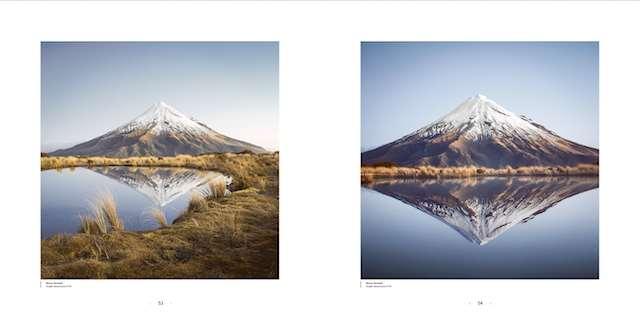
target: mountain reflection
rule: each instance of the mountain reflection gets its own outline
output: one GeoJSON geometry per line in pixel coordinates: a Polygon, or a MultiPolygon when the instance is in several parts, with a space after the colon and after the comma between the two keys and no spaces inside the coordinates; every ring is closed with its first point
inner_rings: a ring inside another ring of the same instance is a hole
{"type": "Polygon", "coordinates": [[[230,183],[231,179],[223,174],[216,172],[182,168],[152,167],[94,167],[89,169],[118,181],[145,195],[160,207],[164,206],[186,193],[197,188],[201,188],[211,181],[220,180],[230,183]]]}
{"type": "Polygon", "coordinates": [[[572,196],[598,187],[598,177],[488,177],[482,178],[436,180],[382,180],[365,186],[381,193],[399,200],[444,222],[470,241],[482,245],[491,241],[518,223],[524,223],[565,199],[572,196]]]}

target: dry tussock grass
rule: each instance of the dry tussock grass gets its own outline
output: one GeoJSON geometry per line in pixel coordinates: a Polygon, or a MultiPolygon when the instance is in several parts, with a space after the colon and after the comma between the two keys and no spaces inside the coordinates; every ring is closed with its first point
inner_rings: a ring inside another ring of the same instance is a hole
{"type": "Polygon", "coordinates": [[[41,275],[43,279],[96,278],[131,279],[136,278],[278,278],[278,199],[261,193],[254,187],[234,192],[225,197],[210,201],[205,211],[187,211],[171,224],[153,231],[141,232],[80,233],[73,235],[56,235],[41,242],[41,275]]]}
{"type": "Polygon", "coordinates": [[[207,199],[216,199],[224,197],[227,193],[228,191],[226,182],[223,180],[213,180],[215,181],[210,181],[208,184],[207,189],[203,190],[202,195],[207,199]]]}
{"type": "Polygon", "coordinates": [[[191,194],[191,197],[188,205],[188,209],[189,211],[198,212],[202,212],[208,209],[208,207],[206,199],[201,193],[195,192],[191,194]]]}
{"type": "Polygon", "coordinates": [[[91,205],[93,213],[93,216],[81,216],[80,232],[90,234],[105,234],[114,231],[124,231],[124,224],[117,211],[116,203],[111,193],[105,192],[97,196],[91,205]]]}
{"type": "Polygon", "coordinates": [[[513,168],[509,166],[500,169],[470,166],[460,167],[436,167],[430,166],[408,167],[384,166],[361,166],[361,183],[371,183],[377,178],[461,178],[479,176],[584,176],[589,176],[598,175],[598,165],[581,164],[572,167],[566,166],[532,166],[513,168]]]}
{"type": "Polygon", "coordinates": [[[159,226],[162,228],[166,227],[169,225],[166,218],[165,214],[159,209],[154,209],[151,211],[151,215],[159,226]]]}
{"type": "Polygon", "coordinates": [[[179,155],[172,157],[158,157],[154,156],[121,158],[99,157],[81,157],[67,156],[63,157],[49,156],[41,156],[41,170],[81,167],[104,166],[162,167],[180,167],[216,171],[233,176],[232,190],[239,190],[250,187],[273,193],[278,191],[273,189],[279,184],[272,178],[278,176],[279,152],[268,154],[233,153],[213,154],[207,154],[194,156],[188,155],[179,155]]]}

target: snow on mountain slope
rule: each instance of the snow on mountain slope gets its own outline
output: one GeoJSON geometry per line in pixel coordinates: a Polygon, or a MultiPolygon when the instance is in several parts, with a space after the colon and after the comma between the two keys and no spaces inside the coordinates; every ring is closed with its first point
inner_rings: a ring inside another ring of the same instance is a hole
{"type": "Polygon", "coordinates": [[[187,117],[171,106],[161,101],[153,105],[142,114],[129,122],[96,138],[69,148],[52,152],[51,155],[106,156],[120,157],[154,155],[159,156],[171,156],[179,154],[193,154],[249,151],[256,153],[268,152],[259,146],[228,137],[213,130],[201,122],[187,117]]]}
{"type": "Polygon", "coordinates": [[[119,133],[126,134],[141,129],[147,129],[149,132],[157,135],[169,132],[188,132],[192,134],[205,134],[209,129],[195,121],[190,119],[172,107],[163,102],[160,102],[153,105],[141,115],[130,122],[117,129],[119,133]]]}
{"type": "Polygon", "coordinates": [[[557,135],[553,132],[523,116],[518,116],[483,95],[477,95],[466,100],[452,111],[433,123],[390,143],[363,153],[362,160],[363,164],[372,164],[380,162],[391,162],[401,165],[420,165],[453,166],[473,165],[491,167],[538,165],[573,165],[582,163],[589,164],[598,163],[598,150],[572,142],[557,135]]]}
{"type": "Polygon", "coordinates": [[[457,130],[463,133],[464,137],[470,140],[479,140],[484,138],[505,136],[512,135],[519,135],[525,137],[552,138],[552,136],[543,130],[504,108],[483,95],[477,95],[464,102],[451,112],[436,122],[435,125],[428,126],[415,132],[423,138],[432,137],[445,130],[457,130]]]}

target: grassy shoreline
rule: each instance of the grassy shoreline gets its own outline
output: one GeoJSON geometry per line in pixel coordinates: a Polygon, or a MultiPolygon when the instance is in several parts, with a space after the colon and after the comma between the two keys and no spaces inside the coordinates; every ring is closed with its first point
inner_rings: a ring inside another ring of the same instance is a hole
{"type": "Polygon", "coordinates": [[[120,166],[143,167],[176,167],[215,171],[232,176],[234,181],[232,187],[233,191],[249,187],[272,190],[279,183],[271,178],[278,176],[279,153],[260,154],[240,153],[223,153],[225,154],[185,155],[180,155],[169,157],[158,157],[154,156],[121,158],[99,157],[49,156],[41,156],[41,170],[81,167],[120,166]]]}
{"type": "Polygon", "coordinates": [[[599,165],[594,165],[581,164],[573,167],[565,166],[530,166],[513,168],[509,166],[500,169],[470,166],[460,167],[435,167],[431,166],[409,167],[402,167],[389,165],[375,166],[361,166],[361,183],[368,183],[380,178],[416,178],[427,179],[458,178],[492,176],[597,176],[599,173],[599,165]]]}
{"type": "Polygon", "coordinates": [[[215,170],[232,176],[234,180],[229,194],[213,183],[208,194],[194,194],[187,209],[172,223],[168,223],[161,211],[152,213],[160,228],[150,231],[126,231],[117,217],[117,205],[108,197],[96,203],[94,216],[83,219],[79,232],[75,234],[60,234],[41,240],[41,278],[46,279],[127,279],[223,278],[252,278],[271,279],[278,278],[278,231],[279,227],[278,154],[271,154],[218,154],[194,156],[113,158],[91,157],[41,157],[41,170],[87,166],[145,166],[184,167],[205,170],[215,170]]]}
{"type": "Polygon", "coordinates": [[[46,279],[161,279],[188,278],[278,278],[278,202],[276,198],[261,194],[254,188],[234,192],[222,199],[207,199],[205,205],[199,205],[189,209],[171,224],[152,231],[136,232],[114,229],[104,233],[81,233],[70,235],[60,234],[41,241],[41,278],[46,279]]]}

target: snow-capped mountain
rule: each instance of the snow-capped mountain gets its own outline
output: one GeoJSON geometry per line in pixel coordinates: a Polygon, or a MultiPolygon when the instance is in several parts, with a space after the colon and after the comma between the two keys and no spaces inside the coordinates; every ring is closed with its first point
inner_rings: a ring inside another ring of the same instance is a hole
{"type": "Polygon", "coordinates": [[[182,168],[132,167],[94,167],[89,169],[106,176],[128,186],[141,193],[150,199],[160,207],[164,206],[186,193],[203,188],[210,182],[218,181],[222,181],[227,185],[231,184],[232,178],[216,172],[210,171],[204,171],[182,168]]]}
{"type": "Polygon", "coordinates": [[[457,166],[472,165],[496,168],[507,166],[598,164],[599,150],[566,140],[525,116],[518,116],[483,95],[477,95],[468,99],[448,114],[433,123],[395,141],[366,152],[362,153],[362,164],[371,164],[389,162],[406,166],[426,165],[443,166],[457,166]]]}
{"type": "Polygon", "coordinates": [[[471,242],[481,245],[488,243],[519,223],[527,222],[563,200],[572,196],[598,187],[598,177],[554,177],[540,178],[514,177],[510,178],[500,177],[491,178],[432,180],[399,180],[377,181],[367,187],[399,200],[445,223],[471,242]]]}
{"type": "Polygon", "coordinates": [[[168,104],[161,102],[153,105],[141,115],[129,122],[96,138],[69,148],[55,151],[51,155],[109,156],[119,157],[153,155],[158,156],[170,156],[180,154],[190,154],[249,151],[257,153],[267,152],[261,147],[228,137],[213,130],[203,123],[184,115],[168,104]]]}

